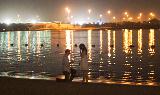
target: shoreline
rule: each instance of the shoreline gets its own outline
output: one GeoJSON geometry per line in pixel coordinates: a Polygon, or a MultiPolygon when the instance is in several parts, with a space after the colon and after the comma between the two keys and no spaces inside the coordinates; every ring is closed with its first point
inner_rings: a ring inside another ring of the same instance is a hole
{"type": "Polygon", "coordinates": [[[14,23],[10,25],[2,24],[1,22],[0,27],[0,32],[13,31],[35,31],[52,30],[111,30],[128,29],[160,29],[160,22],[149,22],[151,23],[147,22],[142,23],[128,22],[122,22],[120,23],[105,23],[101,25],[97,24],[89,24],[79,25],[67,24],[51,23],[38,23],[34,24],[30,23],[20,23],[18,24],[14,23]]]}
{"type": "Polygon", "coordinates": [[[133,85],[115,84],[97,83],[90,83],[72,82],[56,82],[55,80],[51,80],[33,79],[26,79],[16,78],[4,77],[0,77],[0,85],[1,83],[0,89],[0,93],[3,93],[3,95],[159,95],[160,91],[160,86],[155,86],[137,85],[133,85]]]}
{"type": "MultiPolygon", "coordinates": [[[[92,31],[97,30],[119,30],[126,29],[135,30],[144,29],[145,30],[150,29],[154,29],[158,30],[155,28],[84,28],[86,29],[82,28],[80,29],[42,29],[28,30],[14,30],[0,31],[1,32],[8,32],[21,31],[45,31],[49,30],[54,31],[59,31],[70,30],[77,31],[81,31],[94,30],[92,31]]],[[[160,28],[159,27],[159,29],[160,29],[160,28]]]]}

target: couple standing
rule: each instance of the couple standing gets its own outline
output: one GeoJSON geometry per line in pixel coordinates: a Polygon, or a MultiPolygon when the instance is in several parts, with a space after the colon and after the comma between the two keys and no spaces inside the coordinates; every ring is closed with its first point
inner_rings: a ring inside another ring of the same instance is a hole
{"type": "MultiPolygon", "coordinates": [[[[87,49],[85,45],[84,44],[80,44],[79,46],[80,50],[80,55],[81,59],[80,64],[80,68],[82,72],[83,76],[83,82],[88,82],[88,69],[89,65],[88,67],[87,49]]],[[[71,50],[67,49],[65,51],[65,56],[64,54],[62,62],[63,68],[63,73],[65,76],[65,80],[69,80],[72,81],[75,76],[76,72],[74,69],[70,68],[70,63],[71,63],[73,62],[69,62],[68,55],[69,57],[70,51],[71,50]]]]}

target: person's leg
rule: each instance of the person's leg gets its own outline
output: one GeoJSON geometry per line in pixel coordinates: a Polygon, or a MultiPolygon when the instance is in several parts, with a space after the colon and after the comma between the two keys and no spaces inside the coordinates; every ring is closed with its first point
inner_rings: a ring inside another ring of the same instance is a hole
{"type": "Polygon", "coordinates": [[[70,77],[70,73],[66,71],[63,71],[63,73],[65,76],[65,80],[68,81],[70,77]]]}
{"type": "Polygon", "coordinates": [[[72,81],[76,74],[76,70],[75,69],[71,69],[71,72],[70,81],[72,81]]]}
{"type": "Polygon", "coordinates": [[[81,82],[85,82],[85,71],[83,69],[82,73],[83,81],[81,82]]]}
{"type": "Polygon", "coordinates": [[[88,71],[86,69],[85,74],[85,82],[88,82],[88,71]]]}

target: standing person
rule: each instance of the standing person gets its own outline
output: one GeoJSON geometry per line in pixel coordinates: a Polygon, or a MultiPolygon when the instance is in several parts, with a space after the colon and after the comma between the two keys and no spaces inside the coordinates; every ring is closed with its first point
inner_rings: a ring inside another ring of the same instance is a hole
{"type": "Polygon", "coordinates": [[[66,48],[65,53],[62,60],[63,69],[63,73],[65,76],[65,81],[69,81],[70,77],[70,63],[68,57],[70,53],[70,51],[71,50],[67,49],[66,48]]]}
{"type": "Polygon", "coordinates": [[[88,82],[88,62],[87,58],[88,60],[87,55],[87,49],[85,45],[84,44],[80,44],[79,46],[80,50],[81,61],[80,64],[80,68],[83,74],[83,82],[88,82]]]}

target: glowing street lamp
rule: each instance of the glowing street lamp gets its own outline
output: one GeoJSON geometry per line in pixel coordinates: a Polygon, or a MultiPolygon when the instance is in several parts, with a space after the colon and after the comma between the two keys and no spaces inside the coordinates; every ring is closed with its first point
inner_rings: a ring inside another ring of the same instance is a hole
{"type": "Polygon", "coordinates": [[[126,15],[128,15],[128,12],[123,13],[126,15]]]}
{"type": "Polygon", "coordinates": [[[37,20],[33,19],[31,21],[32,25],[33,24],[37,23],[37,20]]]}
{"type": "Polygon", "coordinates": [[[141,23],[142,14],[143,13],[139,13],[139,16],[137,18],[141,23]]]}
{"type": "Polygon", "coordinates": [[[148,18],[148,20],[151,20],[151,18],[148,18]]]}
{"type": "Polygon", "coordinates": [[[99,16],[101,19],[103,15],[101,14],[99,16]]]}
{"type": "Polygon", "coordinates": [[[150,15],[153,16],[155,15],[151,12],[150,15]]]}
{"type": "Polygon", "coordinates": [[[142,17],[142,13],[139,13],[139,16],[142,17]]]}
{"type": "Polygon", "coordinates": [[[5,19],[4,22],[5,24],[10,25],[11,23],[11,19],[5,19]]]}
{"type": "Polygon", "coordinates": [[[92,11],[93,10],[89,9],[88,10],[89,17],[87,18],[90,23],[90,15],[92,11]]]}
{"type": "Polygon", "coordinates": [[[20,23],[20,16],[21,15],[17,14],[17,22],[20,23]]]}
{"type": "Polygon", "coordinates": [[[102,23],[102,19],[103,15],[101,14],[99,15],[100,19],[100,23],[102,23]]]}
{"type": "Polygon", "coordinates": [[[115,20],[116,18],[114,15],[113,19],[115,20]]]}
{"type": "Polygon", "coordinates": [[[108,9],[107,14],[108,18],[111,19],[110,14],[111,16],[111,11],[109,10],[108,9]]]}
{"type": "Polygon", "coordinates": [[[116,19],[116,18],[114,15],[113,18],[112,16],[114,23],[116,19]]]}
{"type": "Polygon", "coordinates": [[[150,15],[152,19],[155,17],[155,14],[151,12],[149,15],[150,15]]]}
{"type": "Polygon", "coordinates": [[[68,22],[70,18],[70,14],[71,10],[67,7],[66,6],[65,11],[67,12],[67,16],[68,22]]]}
{"type": "Polygon", "coordinates": [[[128,20],[132,21],[134,19],[131,17],[129,17],[128,20]]]}
{"type": "Polygon", "coordinates": [[[91,14],[92,10],[90,9],[88,9],[89,16],[91,14]]]}
{"type": "Polygon", "coordinates": [[[109,9],[107,12],[110,16],[111,12],[109,9]]]}
{"type": "Polygon", "coordinates": [[[128,12],[124,12],[124,16],[125,14],[127,21],[129,16],[128,12]]]}
{"type": "Polygon", "coordinates": [[[65,9],[68,14],[70,14],[70,10],[67,6],[65,9]]]}
{"type": "Polygon", "coordinates": [[[129,16],[128,12],[126,12],[124,13],[127,18],[129,17],[129,16]]]}
{"type": "Polygon", "coordinates": [[[139,16],[136,18],[139,20],[142,18],[139,16]]]}

